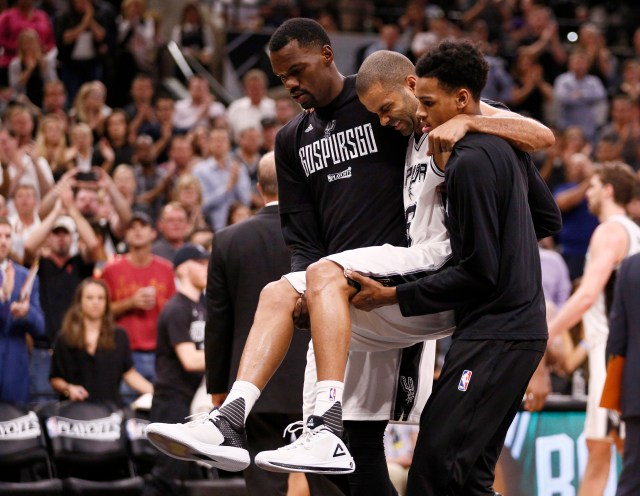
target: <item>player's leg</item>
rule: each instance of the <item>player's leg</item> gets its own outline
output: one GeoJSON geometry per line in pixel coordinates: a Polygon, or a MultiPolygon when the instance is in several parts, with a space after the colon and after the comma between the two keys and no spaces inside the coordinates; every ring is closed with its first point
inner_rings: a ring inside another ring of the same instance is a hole
{"type": "Polygon", "coordinates": [[[586,439],[588,454],[588,458],[584,473],[579,487],[578,496],[594,496],[603,494],[607,483],[610,469],[611,457],[611,442],[606,440],[598,440],[586,439]]]}
{"type": "Polygon", "coordinates": [[[263,389],[284,358],[291,342],[293,330],[292,314],[299,294],[288,280],[282,279],[266,286],[261,293],[253,324],[244,348],[237,379],[220,409],[214,409],[208,416],[204,415],[193,421],[183,424],[150,424],[147,428],[147,437],[158,449],[175,458],[191,460],[203,460],[218,468],[230,471],[243,470],[250,462],[244,426],[248,415],[263,389]]]}
{"type": "Polygon", "coordinates": [[[349,298],[355,293],[355,289],[348,284],[341,267],[332,261],[322,260],[308,267],[306,275],[307,290],[306,294],[311,326],[311,331],[316,360],[317,373],[316,400],[313,416],[309,419],[312,427],[323,423],[339,437],[342,433],[342,398],[344,390],[344,379],[351,336],[351,322],[349,298]]]}

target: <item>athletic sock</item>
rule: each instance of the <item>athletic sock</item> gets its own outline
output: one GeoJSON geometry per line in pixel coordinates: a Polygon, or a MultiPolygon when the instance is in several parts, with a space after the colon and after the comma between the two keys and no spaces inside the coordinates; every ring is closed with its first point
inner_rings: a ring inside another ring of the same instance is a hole
{"type": "Polygon", "coordinates": [[[323,423],[337,435],[341,436],[343,431],[342,418],[342,400],[344,388],[344,383],[337,381],[320,381],[317,385],[317,394],[314,412],[314,416],[318,416],[323,419],[323,423]]]}
{"type": "Polygon", "coordinates": [[[261,392],[254,384],[244,381],[235,381],[228,395],[219,410],[229,422],[236,430],[243,428],[249,413],[258,399],[261,392]]]}

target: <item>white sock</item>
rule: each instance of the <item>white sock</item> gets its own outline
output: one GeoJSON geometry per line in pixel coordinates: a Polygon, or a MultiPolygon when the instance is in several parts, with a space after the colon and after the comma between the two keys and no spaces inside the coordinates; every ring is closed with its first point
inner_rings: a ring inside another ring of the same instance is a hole
{"type": "Polygon", "coordinates": [[[317,393],[315,406],[313,415],[323,417],[325,424],[336,432],[342,432],[342,401],[344,389],[344,383],[337,381],[319,381],[317,384],[317,393]]]}
{"type": "Polygon", "coordinates": [[[242,423],[246,422],[249,413],[258,399],[261,393],[258,387],[251,383],[246,381],[235,381],[227,397],[220,408],[220,411],[232,421],[232,416],[235,424],[239,422],[240,415],[242,418],[242,423]]]}

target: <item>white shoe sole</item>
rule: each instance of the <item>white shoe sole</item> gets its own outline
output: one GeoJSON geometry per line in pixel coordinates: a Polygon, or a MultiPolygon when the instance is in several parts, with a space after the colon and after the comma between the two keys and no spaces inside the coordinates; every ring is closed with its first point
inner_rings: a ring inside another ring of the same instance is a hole
{"type": "Polygon", "coordinates": [[[341,461],[340,465],[333,462],[327,462],[313,465],[295,464],[280,462],[276,462],[265,459],[258,454],[254,460],[255,464],[262,469],[268,471],[282,473],[289,473],[293,472],[300,473],[331,474],[349,474],[354,472],[355,468],[355,463],[352,457],[341,461]],[[345,466],[345,461],[348,461],[348,466],[345,466]]]}
{"type": "Polygon", "coordinates": [[[146,435],[148,440],[158,449],[162,452],[171,457],[182,460],[203,462],[212,467],[231,472],[237,472],[246,469],[250,463],[250,457],[248,451],[241,448],[226,446],[214,446],[194,440],[190,440],[188,444],[183,440],[166,433],[147,428],[146,435]]]}

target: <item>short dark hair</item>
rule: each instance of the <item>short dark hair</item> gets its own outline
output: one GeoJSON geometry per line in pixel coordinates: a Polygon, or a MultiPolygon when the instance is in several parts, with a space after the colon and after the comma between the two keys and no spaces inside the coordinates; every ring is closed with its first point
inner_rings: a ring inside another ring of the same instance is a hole
{"type": "Polygon", "coordinates": [[[447,91],[451,92],[463,88],[468,89],[475,100],[479,100],[481,92],[487,81],[488,65],[482,54],[475,45],[468,41],[464,40],[459,41],[445,40],[422,56],[416,64],[416,75],[420,78],[436,78],[441,86],[447,91]]]}
{"type": "Polygon", "coordinates": [[[269,42],[269,51],[276,52],[282,49],[292,41],[297,41],[300,47],[312,47],[321,48],[326,45],[331,45],[330,39],[324,28],[317,22],[311,19],[305,18],[294,18],[286,21],[274,32],[269,42]]]}

